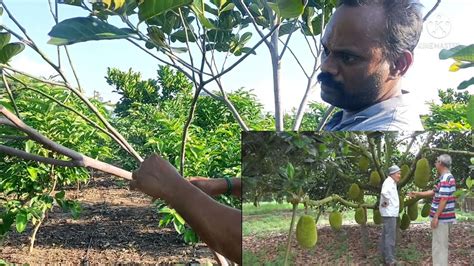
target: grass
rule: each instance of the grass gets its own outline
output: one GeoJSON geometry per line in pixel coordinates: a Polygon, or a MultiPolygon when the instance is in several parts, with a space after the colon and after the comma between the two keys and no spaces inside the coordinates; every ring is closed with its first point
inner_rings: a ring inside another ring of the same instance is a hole
{"type": "Polygon", "coordinates": [[[398,260],[400,260],[408,262],[418,262],[422,259],[423,255],[418,249],[415,244],[411,244],[409,247],[405,248],[397,249],[397,252],[396,250],[398,260]]]}

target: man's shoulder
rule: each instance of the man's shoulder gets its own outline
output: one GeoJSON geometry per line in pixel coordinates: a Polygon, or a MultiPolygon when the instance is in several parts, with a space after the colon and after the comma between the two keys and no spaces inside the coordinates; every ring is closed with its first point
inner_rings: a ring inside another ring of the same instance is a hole
{"type": "Polygon", "coordinates": [[[337,113],[330,123],[329,130],[334,129],[332,130],[371,131],[423,131],[424,129],[419,114],[404,100],[404,96],[400,95],[371,106],[355,114],[349,119],[342,121],[342,113],[337,113]]]}

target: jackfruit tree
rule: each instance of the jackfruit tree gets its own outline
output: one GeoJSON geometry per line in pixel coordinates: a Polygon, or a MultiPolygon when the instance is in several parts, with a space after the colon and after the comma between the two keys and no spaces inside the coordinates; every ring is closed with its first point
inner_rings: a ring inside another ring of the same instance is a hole
{"type": "MultiPolygon", "coordinates": [[[[429,212],[430,204],[429,199],[411,198],[407,196],[409,191],[432,188],[436,181],[436,172],[434,162],[440,153],[449,153],[453,159],[452,174],[459,179],[469,177],[470,158],[474,156],[472,145],[472,132],[416,132],[410,133],[384,132],[327,132],[323,133],[307,132],[298,133],[292,132],[247,132],[242,135],[242,170],[244,201],[251,202],[258,207],[258,202],[265,201],[290,202],[293,215],[288,234],[286,255],[287,259],[291,248],[293,228],[299,212],[297,207],[302,204],[305,210],[316,209],[318,214],[313,219],[317,230],[319,214],[329,215],[329,224],[336,233],[344,229],[344,224],[359,224],[362,243],[367,248],[367,226],[379,225],[383,222],[379,209],[380,191],[387,174],[388,167],[395,164],[401,166],[401,178],[398,184],[400,207],[398,226],[401,230],[409,230],[411,221],[418,219],[420,203],[425,202],[421,214],[424,218],[429,212]],[[344,220],[343,213],[349,210],[355,210],[354,219],[344,220]],[[373,219],[367,219],[368,212],[372,213],[373,219]]],[[[309,240],[301,236],[301,226],[296,228],[297,242],[300,247],[313,249],[313,223],[311,220],[303,231],[311,232],[309,240]]]]}

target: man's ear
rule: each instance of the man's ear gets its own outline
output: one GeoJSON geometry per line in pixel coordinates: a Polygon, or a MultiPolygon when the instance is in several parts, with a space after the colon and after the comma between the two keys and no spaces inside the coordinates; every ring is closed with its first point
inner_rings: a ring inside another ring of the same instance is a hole
{"type": "Polygon", "coordinates": [[[395,60],[396,61],[391,63],[390,70],[389,79],[395,79],[399,78],[404,75],[406,73],[413,62],[413,53],[409,51],[405,51],[395,60]]]}

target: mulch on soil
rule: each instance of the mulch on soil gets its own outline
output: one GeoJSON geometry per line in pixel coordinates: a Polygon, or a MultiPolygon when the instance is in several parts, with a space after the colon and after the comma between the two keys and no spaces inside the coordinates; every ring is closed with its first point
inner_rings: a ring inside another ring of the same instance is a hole
{"type": "Polygon", "coordinates": [[[72,219],[71,215],[56,207],[50,212],[37,233],[34,251],[29,255],[29,237],[33,231],[30,225],[24,233],[11,232],[0,244],[0,257],[6,261],[12,263],[44,264],[49,263],[73,264],[88,263],[98,264],[123,263],[156,264],[186,263],[215,264],[214,256],[206,244],[202,243],[192,246],[186,245],[172,227],[166,228],[158,228],[158,222],[159,218],[148,197],[139,192],[129,190],[125,182],[121,185],[112,177],[95,177],[86,187],[79,190],[73,189],[66,191],[66,197],[79,200],[83,208],[81,216],[76,220],[72,219]]]}

